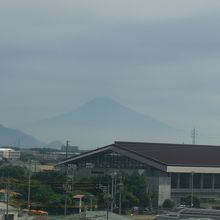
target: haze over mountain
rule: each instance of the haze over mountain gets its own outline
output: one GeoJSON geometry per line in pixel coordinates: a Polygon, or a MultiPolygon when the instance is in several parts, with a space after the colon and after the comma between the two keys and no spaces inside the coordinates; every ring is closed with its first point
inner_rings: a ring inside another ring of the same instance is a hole
{"type": "Polygon", "coordinates": [[[52,139],[61,140],[70,139],[73,143],[73,144],[89,146],[95,146],[104,144],[108,144],[115,140],[146,141],[179,141],[178,136],[182,135],[182,132],[152,117],[141,114],[134,111],[107,97],[103,97],[99,98],[96,98],[78,108],[67,113],[43,120],[35,124],[34,131],[44,137],[45,140],[52,139]]]}
{"type": "Polygon", "coordinates": [[[23,147],[40,147],[44,144],[32,136],[25,133],[21,131],[16,129],[8,128],[0,124],[0,146],[4,146],[23,147]]]}
{"type": "Polygon", "coordinates": [[[198,132],[197,144],[213,144],[220,145],[220,73],[220,31],[218,27],[220,18],[220,1],[216,0],[168,1],[161,0],[155,1],[86,1],[57,1],[52,6],[51,1],[22,1],[1,1],[0,14],[1,14],[0,61],[1,78],[0,83],[0,100],[1,106],[0,123],[8,127],[20,129],[47,142],[57,140],[64,142],[69,139],[77,145],[84,145],[95,144],[102,139],[108,142],[114,139],[154,141],[169,141],[191,143],[191,129],[196,128],[198,132]],[[113,118],[116,128],[111,130],[101,126],[100,131],[96,132],[92,128],[79,129],[76,119],[72,120],[75,124],[68,127],[63,123],[64,128],[42,127],[34,128],[33,123],[42,119],[51,117],[74,109],[84,102],[100,95],[112,97],[135,110],[154,117],[177,128],[185,130],[184,138],[178,136],[172,132],[162,137],[158,130],[151,136],[151,129],[139,129],[135,124],[136,131],[132,126],[132,120],[126,121],[128,128],[124,128],[121,124],[121,118],[113,118]]]}

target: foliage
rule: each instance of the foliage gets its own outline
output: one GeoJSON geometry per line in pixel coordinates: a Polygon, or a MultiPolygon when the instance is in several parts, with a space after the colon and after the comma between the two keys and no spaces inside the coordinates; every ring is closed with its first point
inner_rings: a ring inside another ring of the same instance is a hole
{"type": "Polygon", "coordinates": [[[145,177],[142,175],[140,175],[136,172],[135,172],[131,175],[127,175],[124,177],[124,181],[125,197],[124,195],[125,200],[130,198],[132,202],[131,203],[127,208],[131,208],[131,206],[136,206],[145,207],[149,206],[149,198],[147,192],[147,185],[145,177]],[[129,194],[132,194],[135,199],[132,199],[129,194]],[[127,199],[126,197],[126,192],[129,192],[128,195],[127,199]]]}
{"type": "MultiPolygon", "coordinates": [[[[42,181],[30,179],[30,196],[31,208],[34,209],[45,209],[45,207],[48,211],[50,209],[51,211],[56,209],[56,207],[60,207],[64,202],[64,195],[54,190],[51,184],[43,183],[42,181]]],[[[18,181],[20,182],[14,182],[13,186],[17,185],[16,192],[20,193],[21,196],[20,196],[16,198],[18,203],[19,203],[22,208],[27,208],[27,203],[28,193],[29,181],[27,180],[22,181],[24,182],[18,181]]]]}
{"type": "Polygon", "coordinates": [[[216,204],[220,204],[220,199],[216,198],[200,198],[200,202],[203,203],[209,203],[216,204]]]}
{"type": "MultiPolygon", "coordinates": [[[[30,185],[30,192],[31,208],[46,208],[52,210],[57,206],[60,207],[64,204],[63,185],[64,179],[65,181],[64,175],[56,171],[48,173],[40,173],[32,176],[29,183],[27,172],[28,174],[27,169],[22,167],[9,165],[5,166],[0,166],[1,181],[0,186],[2,188],[9,187],[10,191],[17,196],[10,196],[10,203],[16,204],[18,207],[27,208],[28,189],[30,185]],[[62,188],[62,192],[58,191],[62,188]]],[[[70,200],[72,198],[67,198],[70,200]]]]}
{"type": "Polygon", "coordinates": [[[166,209],[170,209],[174,208],[175,204],[175,202],[169,199],[166,199],[163,203],[163,208],[166,209]]]}
{"type": "Polygon", "coordinates": [[[2,177],[12,177],[18,179],[23,179],[25,176],[26,170],[27,169],[19,166],[7,165],[5,166],[0,166],[0,173],[2,177]]]}
{"type": "MultiPolygon", "coordinates": [[[[192,198],[190,194],[189,196],[181,198],[181,204],[186,205],[188,207],[192,206],[191,205],[191,198],[192,198]]],[[[199,208],[200,206],[200,199],[198,197],[194,196],[193,197],[193,207],[195,208],[199,208]]]]}
{"type": "MultiPolygon", "coordinates": [[[[74,182],[74,191],[71,191],[66,194],[65,192],[66,174],[60,171],[56,171],[33,173],[29,181],[28,173],[26,168],[19,167],[9,165],[11,166],[0,166],[0,170],[1,176],[6,179],[2,182],[6,183],[9,175],[10,179],[10,189],[20,194],[13,199],[13,203],[18,204],[20,207],[27,208],[28,189],[30,186],[30,196],[31,208],[36,209],[40,209],[42,208],[48,210],[62,213],[63,211],[65,200],[69,206],[73,205],[73,195],[80,194],[84,194],[85,196],[84,200],[85,204],[89,205],[92,198],[93,204],[98,204],[98,207],[105,209],[107,204],[106,199],[111,197],[111,185],[113,180],[111,175],[91,177],[82,179],[74,182]]],[[[116,175],[117,189],[115,196],[115,207],[116,209],[119,203],[119,197],[120,191],[122,198],[122,210],[129,209],[134,206],[145,207],[149,206],[149,200],[147,192],[147,185],[144,176],[139,175],[137,172],[130,175],[122,174],[116,175]],[[124,186],[119,188],[119,183],[121,179],[124,186]]],[[[4,183],[1,187],[5,187],[4,183]]]]}
{"type": "Polygon", "coordinates": [[[42,183],[45,184],[50,185],[52,189],[53,190],[59,192],[63,192],[63,185],[66,181],[66,175],[64,173],[57,171],[52,171],[48,172],[42,172],[36,173],[32,175],[32,179],[37,180],[42,183]]]}
{"type": "Polygon", "coordinates": [[[136,206],[138,205],[136,204],[140,204],[140,200],[132,193],[134,192],[126,191],[125,191],[123,195],[122,203],[123,205],[123,209],[131,209],[131,207],[136,206]]]}
{"type": "MultiPolygon", "coordinates": [[[[116,182],[118,183],[120,182],[120,178],[122,178],[123,186],[121,190],[122,200],[122,208],[123,210],[127,209],[131,209],[134,206],[145,207],[149,206],[149,198],[147,192],[147,184],[145,179],[144,176],[140,175],[136,172],[135,172],[131,174],[133,175],[121,174],[116,176],[116,182]]],[[[107,194],[111,194],[111,189],[112,177],[111,175],[108,175],[104,176],[98,176],[90,178],[85,178],[80,180],[80,182],[88,183],[92,183],[94,187],[90,189],[90,187],[88,187],[87,192],[88,192],[94,195],[97,199],[98,206],[103,208],[106,207],[106,199],[105,199],[107,194]]],[[[119,204],[119,198],[120,190],[118,186],[117,185],[117,189],[115,201],[116,204],[119,204]]]]}

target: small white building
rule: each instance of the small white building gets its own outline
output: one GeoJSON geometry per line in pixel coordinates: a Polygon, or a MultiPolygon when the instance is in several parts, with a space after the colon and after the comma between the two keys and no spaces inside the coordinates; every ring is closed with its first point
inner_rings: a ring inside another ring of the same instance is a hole
{"type": "Polygon", "coordinates": [[[6,159],[11,160],[15,160],[20,159],[20,155],[21,155],[20,151],[16,151],[10,148],[0,148],[0,157],[6,159]]]}
{"type": "Polygon", "coordinates": [[[7,219],[7,215],[8,215],[8,219],[13,220],[18,220],[18,209],[14,207],[13,207],[10,205],[7,206],[7,204],[2,202],[0,202],[0,220],[4,220],[7,219]]]}

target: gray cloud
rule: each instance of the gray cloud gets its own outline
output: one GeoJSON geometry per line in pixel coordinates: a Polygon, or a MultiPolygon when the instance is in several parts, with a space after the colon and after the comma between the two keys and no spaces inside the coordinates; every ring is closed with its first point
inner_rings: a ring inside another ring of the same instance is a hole
{"type": "Polygon", "coordinates": [[[21,0],[17,2],[0,2],[0,9],[0,97],[1,109],[0,122],[4,124],[17,127],[24,126],[25,123],[67,111],[97,96],[110,96],[130,107],[145,114],[149,114],[180,128],[189,129],[196,125],[205,133],[209,125],[209,134],[219,129],[218,121],[219,113],[219,84],[220,32],[218,26],[220,4],[219,0],[163,1],[125,1],[121,0],[105,2],[96,0],[92,1],[42,1],[33,2],[21,0]]]}

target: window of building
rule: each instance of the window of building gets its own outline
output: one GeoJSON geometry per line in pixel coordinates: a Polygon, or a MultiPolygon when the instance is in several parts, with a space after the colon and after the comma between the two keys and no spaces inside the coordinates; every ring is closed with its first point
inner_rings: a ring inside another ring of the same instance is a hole
{"type": "Polygon", "coordinates": [[[203,188],[212,188],[212,174],[204,174],[203,177],[203,188]]]}
{"type": "Polygon", "coordinates": [[[178,174],[174,173],[172,173],[171,176],[171,188],[173,188],[174,189],[178,187],[178,174]]]}
{"type": "Polygon", "coordinates": [[[186,173],[181,173],[180,176],[180,188],[190,188],[190,174],[186,173]]]}
{"type": "Polygon", "coordinates": [[[215,174],[214,180],[215,179],[214,187],[217,189],[219,189],[220,187],[220,174],[215,174]]]}
{"type": "Polygon", "coordinates": [[[201,174],[195,173],[197,174],[193,174],[193,188],[199,189],[200,187],[201,189],[201,174]]]}

